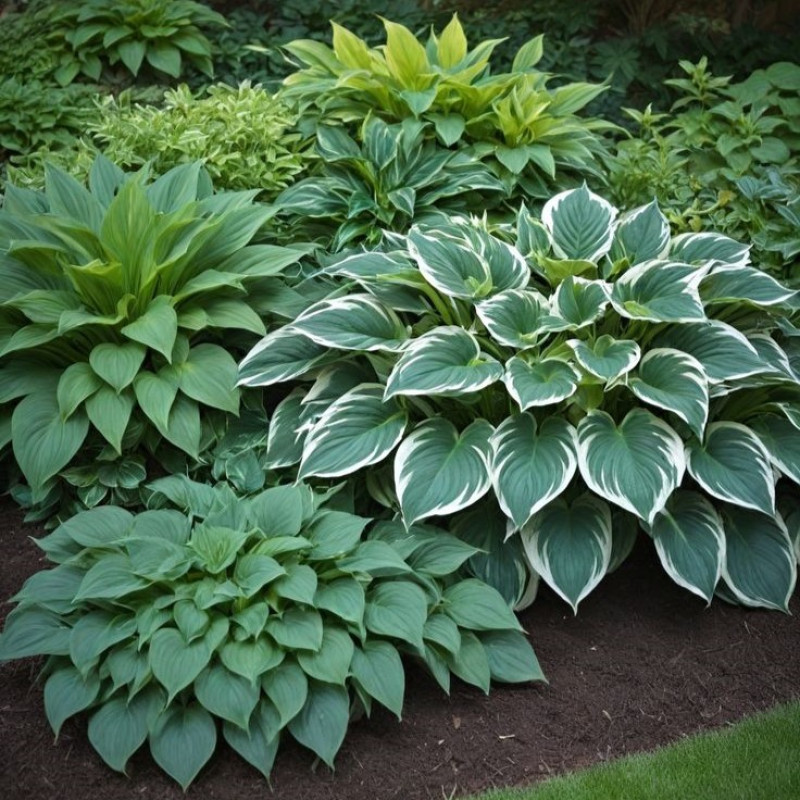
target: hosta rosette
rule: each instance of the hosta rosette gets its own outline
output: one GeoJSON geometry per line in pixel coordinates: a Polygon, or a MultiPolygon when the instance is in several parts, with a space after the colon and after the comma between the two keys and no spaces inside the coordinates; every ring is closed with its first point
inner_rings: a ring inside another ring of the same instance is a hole
{"type": "Polygon", "coordinates": [[[249,497],[238,496],[224,483],[214,487],[171,476],[151,484],[155,508],[135,515],[113,505],[81,512],[37,543],[57,566],[33,575],[18,594],[0,639],[0,660],[47,654],[44,709],[56,735],[67,718],[88,711],[88,736],[107,765],[122,772],[132,755],[147,741],[154,760],[185,789],[213,753],[220,729],[225,740],[238,754],[268,777],[281,742],[290,735],[330,766],[346,734],[352,701],[369,713],[376,702],[401,717],[406,682],[401,654],[420,660],[447,692],[452,674],[488,692],[491,681],[522,682],[544,679],[535,656],[507,603],[493,588],[474,578],[459,581],[452,576],[478,549],[441,530],[371,520],[325,506],[328,495],[317,495],[304,485],[272,487],[249,497]]]}
{"type": "MultiPolygon", "coordinates": [[[[74,462],[99,457],[103,462],[175,448],[195,460],[213,441],[210,414],[238,414],[237,365],[232,354],[266,331],[260,315],[280,273],[301,256],[302,250],[250,243],[271,212],[253,202],[254,192],[215,194],[199,163],[178,167],[148,185],[145,172],[127,175],[102,157],[94,163],[87,188],[58,169],[49,169],[43,194],[8,186],[0,218],[0,392],[3,448],[9,444],[36,503],[41,503],[58,481],[59,473],[74,462]]],[[[88,503],[102,499],[90,485],[83,499],[88,503]]]]}
{"type": "MultiPolygon", "coordinates": [[[[708,602],[716,590],[743,603],[785,609],[795,583],[796,567],[790,534],[776,507],[776,490],[800,479],[800,337],[791,320],[799,305],[795,293],[748,264],[748,247],[712,232],[671,238],[668,223],[654,203],[623,215],[584,186],[552,197],[536,220],[522,207],[513,243],[506,227],[493,234],[483,221],[452,218],[434,225],[414,225],[407,237],[387,236],[386,252],[353,253],[326,270],[357,285],[356,293],[316,304],[300,320],[269,335],[239,366],[244,385],[272,385],[289,379],[300,384],[277,408],[269,435],[290,444],[282,466],[297,464],[303,478],[346,476],[368,467],[367,484],[375,497],[401,514],[406,524],[465,511],[491,495],[483,518],[501,513],[492,542],[519,531],[532,567],[573,607],[630,552],[637,524],[651,535],[668,574],[708,602]],[[393,471],[380,464],[394,453],[393,471]]],[[[506,568],[495,583],[505,596],[520,599],[525,584],[506,568]]]]}

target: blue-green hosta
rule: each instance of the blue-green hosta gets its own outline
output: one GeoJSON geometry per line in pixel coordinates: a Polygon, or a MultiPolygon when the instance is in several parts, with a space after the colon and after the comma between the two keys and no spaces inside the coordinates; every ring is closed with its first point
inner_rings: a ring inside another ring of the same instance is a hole
{"type": "MultiPolygon", "coordinates": [[[[748,247],[712,232],[671,237],[668,224],[654,203],[624,214],[584,187],[552,197],[536,220],[522,207],[514,230],[487,231],[484,223],[453,218],[386,238],[386,251],[352,254],[327,269],[354,289],[314,304],[294,322],[269,334],[240,365],[240,383],[256,387],[291,381],[299,384],[277,408],[269,431],[271,459],[282,466],[296,464],[301,478],[339,478],[363,471],[374,496],[398,511],[407,525],[481,506],[485,529],[520,536],[531,568],[574,607],[631,549],[638,525],[650,534],[669,576],[709,602],[716,590],[745,604],[785,609],[796,580],[796,560],[787,523],[776,508],[776,489],[800,480],[800,333],[791,320],[798,306],[796,294],[748,263],[748,247]]],[[[495,570],[497,584],[507,597],[521,597],[525,585],[518,569],[495,570]]]]}
{"type": "MultiPolygon", "coordinates": [[[[195,460],[214,439],[207,422],[210,414],[238,414],[237,364],[230,350],[247,346],[266,330],[259,314],[265,297],[275,290],[276,275],[299,258],[302,251],[250,243],[271,212],[253,202],[254,192],[213,194],[199,163],[180,166],[147,185],[145,171],[129,176],[101,157],[91,169],[88,189],[64,173],[50,168],[44,193],[7,187],[0,225],[0,447],[9,445],[31,490],[33,503],[42,503],[58,483],[58,475],[69,465],[99,457],[104,462],[176,448],[195,460]]],[[[103,490],[90,480],[82,499],[90,505],[102,499],[103,490]]],[[[140,461],[129,468],[128,481],[145,477],[140,461]]]]}
{"type": "Polygon", "coordinates": [[[134,514],[112,505],[81,512],[37,543],[57,566],[35,574],[23,585],[0,639],[0,660],[47,654],[44,709],[56,735],[67,718],[87,710],[89,740],[107,764],[120,772],[146,740],[157,764],[185,788],[214,753],[220,727],[224,739],[242,757],[268,777],[281,742],[291,736],[330,766],[346,735],[352,701],[370,712],[375,702],[401,717],[406,687],[401,653],[423,661],[446,692],[452,674],[489,692],[490,681],[519,682],[543,679],[535,656],[512,612],[496,590],[475,579],[456,581],[451,576],[476,549],[444,532],[429,527],[406,529],[398,523],[377,523],[363,536],[371,520],[324,506],[325,499],[302,485],[275,487],[243,499],[224,484],[215,487],[172,476],[151,485],[163,507],[134,514]]]}

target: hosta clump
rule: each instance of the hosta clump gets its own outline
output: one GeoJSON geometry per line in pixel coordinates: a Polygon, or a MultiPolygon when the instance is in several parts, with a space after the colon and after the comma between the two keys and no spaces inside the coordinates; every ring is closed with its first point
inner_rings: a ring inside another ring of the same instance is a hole
{"type": "Polygon", "coordinates": [[[570,83],[551,90],[547,85],[550,76],[535,69],[543,54],[543,36],[538,36],[519,48],[510,71],[491,74],[491,53],[502,40],[486,40],[470,50],[456,15],[438,36],[432,32],[426,44],[418,40],[407,27],[384,19],[386,44],[374,49],[349,30],[333,22],[333,47],[306,38],[284,46],[304,67],[285,79],[284,98],[296,104],[302,118],[313,124],[315,119],[348,124],[373,113],[390,122],[413,118],[432,124],[430,136],[446,147],[464,147],[474,157],[491,159],[498,174],[511,186],[519,184],[527,191],[546,195],[545,186],[553,182],[557,172],[589,169],[594,157],[604,149],[597,132],[612,127],[600,121],[578,117],[576,113],[606,89],[605,85],[570,83]]]}
{"type": "Polygon", "coordinates": [[[511,610],[492,588],[474,579],[458,581],[450,576],[475,549],[436,529],[405,529],[399,522],[376,525],[365,539],[361,537],[370,520],[324,506],[325,499],[301,485],[271,488],[244,500],[223,484],[214,487],[171,476],[151,485],[157,497],[182,509],[157,508],[134,515],[113,505],[82,512],[37,543],[58,566],[31,576],[19,593],[0,640],[0,659],[46,655],[45,711],[56,735],[67,717],[89,711],[88,736],[94,747],[112,768],[123,771],[132,754],[147,741],[155,761],[185,789],[216,748],[218,724],[228,745],[268,777],[281,741],[290,735],[330,766],[346,734],[352,700],[370,711],[376,701],[400,717],[406,688],[401,653],[422,659],[447,692],[452,673],[488,692],[490,680],[514,682],[542,679],[536,658],[511,610]]]}
{"type": "MultiPolygon", "coordinates": [[[[369,466],[366,479],[375,497],[400,511],[407,525],[480,507],[478,516],[455,518],[454,527],[520,535],[531,567],[574,607],[629,553],[639,526],[651,535],[667,572],[679,583],[709,601],[717,589],[745,604],[785,609],[797,576],[792,536],[776,505],[776,490],[800,481],[800,336],[792,321],[799,303],[796,294],[748,263],[748,247],[713,232],[671,237],[668,224],[654,203],[618,218],[618,210],[583,187],[552,197],[536,220],[522,207],[514,230],[491,234],[482,222],[454,218],[387,237],[385,251],[350,255],[327,269],[349,282],[350,291],[314,304],[294,322],[269,334],[239,366],[242,385],[298,384],[272,416],[267,454],[283,467],[297,464],[300,478],[349,476],[369,466]],[[496,502],[505,517],[490,523],[496,502]]],[[[509,597],[521,596],[524,586],[517,569],[496,570],[498,587],[509,597]]]]}
{"type": "MultiPolygon", "coordinates": [[[[44,193],[7,187],[0,219],[0,406],[3,422],[0,446],[12,445],[14,456],[32,492],[31,502],[42,503],[57,486],[60,471],[92,460],[162,453],[172,447],[194,459],[213,442],[210,415],[238,413],[237,366],[230,350],[243,349],[265,330],[260,315],[283,269],[299,259],[302,251],[250,243],[271,212],[253,202],[254,192],[215,194],[199,163],[178,167],[148,185],[146,171],[129,175],[101,157],[93,164],[87,188],[61,171],[48,169],[44,193]]],[[[93,488],[86,486],[88,504],[100,500],[93,488]]]]}
{"type": "Polygon", "coordinates": [[[488,168],[463,152],[445,150],[426,140],[426,125],[419,120],[409,119],[391,126],[375,116],[368,116],[360,130],[361,145],[348,136],[341,127],[320,126],[316,133],[317,151],[324,165],[321,175],[306,178],[292,185],[277,198],[276,205],[304,236],[321,235],[335,251],[354,241],[377,243],[381,236],[381,228],[402,232],[406,231],[412,222],[433,211],[457,211],[487,204],[478,192],[499,198],[504,195],[504,185],[488,168]]]}

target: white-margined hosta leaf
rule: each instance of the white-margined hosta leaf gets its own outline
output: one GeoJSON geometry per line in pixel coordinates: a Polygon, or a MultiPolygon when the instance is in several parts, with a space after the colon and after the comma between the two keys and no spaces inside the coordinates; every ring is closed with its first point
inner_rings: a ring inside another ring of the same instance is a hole
{"type": "Polygon", "coordinates": [[[723,574],[726,584],[743,605],[771,608],[787,611],[789,599],[794,591],[797,574],[797,565],[792,543],[782,519],[739,508],[727,507],[723,510],[723,521],[726,537],[726,558],[723,574]]]}
{"type": "Polygon", "coordinates": [[[606,412],[592,410],[577,427],[579,469],[584,480],[591,490],[619,506],[632,512],[649,523],[664,506],[671,493],[680,485],[685,469],[685,461],[683,443],[675,431],[665,422],[644,409],[632,409],[618,426],[606,412]]]}
{"type": "Polygon", "coordinates": [[[657,203],[654,199],[652,202],[631,211],[623,216],[617,223],[615,227],[613,244],[608,256],[615,262],[625,258],[631,266],[653,259],[664,258],[669,250],[670,238],[670,227],[668,221],[659,208],[657,203]]]}
{"type": "Polygon", "coordinates": [[[537,511],[563,492],[576,472],[577,462],[575,443],[575,430],[561,417],[548,417],[538,427],[534,415],[523,413],[508,418],[497,428],[491,439],[492,453],[491,473],[495,494],[501,507],[517,528],[521,528],[537,511]]]}
{"type": "Polygon", "coordinates": [[[767,382],[769,378],[773,377],[783,381],[788,380],[795,383],[800,383],[800,377],[793,368],[787,354],[776,341],[766,334],[751,334],[748,338],[749,342],[757,352],[762,362],[762,371],[754,380],[758,382],[762,381],[767,382]]]}
{"type": "Polygon", "coordinates": [[[746,426],[736,422],[722,421],[709,424],[703,442],[692,441],[686,446],[687,465],[689,473],[709,494],[735,505],[760,511],[771,516],[775,511],[775,494],[773,473],[768,452],[756,434],[746,426]]]}
{"type": "Polygon", "coordinates": [[[677,490],[655,518],[651,527],[651,533],[663,567],[675,582],[703,598],[710,604],[725,562],[725,536],[721,519],[712,505],[703,495],[691,491],[677,490]]]}
{"type": "Polygon", "coordinates": [[[397,395],[438,395],[447,394],[458,395],[476,392],[500,379],[503,374],[503,366],[492,357],[481,352],[480,345],[474,336],[462,328],[455,326],[444,326],[433,329],[410,343],[388,377],[385,394],[387,398],[397,395]]]}
{"type": "Polygon", "coordinates": [[[567,362],[552,358],[530,363],[518,356],[513,356],[506,364],[503,381],[511,395],[523,411],[532,407],[551,405],[570,397],[577,389],[580,377],[577,371],[567,362]]]}
{"type": "Polygon", "coordinates": [[[612,546],[611,512],[607,504],[598,498],[585,493],[570,504],[560,497],[537,513],[523,529],[521,535],[526,555],[533,569],[560,596],[577,612],[578,605],[598,584],[608,569],[612,546]]]}
{"type": "Polygon", "coordinates": [[[559,284],[551,299],[551,317],[546,321],[548,330],[554,331],[579,329],[593,323],[602,315],[609,302],[610,286],[602,281],[569,276],[559,284]]]}
{"type": "Polygon", "coordinates": [[[346,393],[325,411],[307,435],[298,477],[336,477],[350,474],[366,466],[379,462],[389,454],[403,437],[408,420],[407,412],[393,399],[383,399],[383,387],[376,385],[362,385],[346,393]]]}
{"type": "Polygon", "coordinates": [[[691,354],[702,366],[711,383],[717,383],[744,378],[761,372],[764,367],[755,348],[739,330],[724,322],[716,320],[702,322],[670,327],[655,339],[654,344],[659,347],[673,348],[691,354]]]}
{"type": "Polygon", "coordinates": [[[268,334],[252,349],[240,364],[238,385],[249,386],[266,386],[296,378],[321,363],[329,353],[328,348],[322,346],[285,326],[268,334]]]}
{"type": "Polygon", "coordinates": [[[774,465],[785,475],[796,483],[800,484],[800,431],[786,418],[775,415],[763,415],[750,423],[751,429],[755,432],[766,449],[774,465]]]}
{"type": "Polygon", "coordinates": [[[550,234],[554,252],[560,257],[565,259],[590,261],[595,263],[610,250],[614,234],[613,223],[618,211],[602,198],[594,194],[585,186],[559,193],[546,202],[541,213],[542,222],[550,234]]]}
{"type": "Polygon", "coordinates": [[[337,298],[322,300],[312,306],[291,324],[291,329],[301,333],[319,345],[347,350],[372,351],[394,351],[402,349],[408,337],[408,332],[396,313],[369,294],[356,294],[337,298]]]}
{"type": "Polygon", "coordinates": [[[494,340],[505,345],[521,349],[529,348],[536,344],[540,334],[549,329],[544,321],[549,315],[550,311],[547,299],[535,290],[515,289],[500,293],[476,305],[476,313],[494,340]]]}
{"type": "Polygon", "coordinates": [[[478,419],[460,433],[450,422],[442,418],[435,418],[423,422],[401,444],[396,454],[394,466],[395,483],[404,521],[408,525],[430,516],[451,514],[470,506],[486,494],[491,485],[489,466],[491,455],[490,438],[494,430],[486,420],[478,419]]]}
{"type": "Polygon", "coordinates": [[[304,440],[307,432],[303,427],[305,422],[303,413],[305,409],[302,403],[304,394],[302,389],[296,388],[276,406],[269,424],[267,443],[267,465],[273,469],[289,466],[297,463],[301,460],[304,440]]]}
{"type": "Polygon", "coordinates": [[[796,292],[784,286],[764,271],[751,267],[725,265],[713,268],[700,284],[700,293],[706,305],[737,303],[744,300],[760,306],[771,306],[783,304],[795,296],[796,292]]]}
{"type": "Polygon", "coordinates": [[[354,254],[336,262],[325,269],[326,273],[356,280],[365,285],[369,285],[379,282],[408,283],[418,286],[421,281],[421,276],[417,267],[404,253],[393,252],[389,253],[369,252],[354,254]]]}
{"type": "Polygon", "coordinates": [[[706,320],[706,316],[698,292],[698,283],[705,274],[705,269],[681,263],[653,260],[632,267],[615,281],[610,296],[611,302],[615,310],[623,317],[658,322],[689,322],[706,320]]]}
{"type": "Polygon", "coordinates": [[[566,343],[571,347],[580,366],[592,375],[607,382],[613,381],[631,371],[640,360],[641,352],[638,344],[634,340],[616,339],[606,333],[591,342],[574,339],[570,340],[566,343]]]}
{"type": "Polygon", "coordinates": [[[636,375],[628,377],[628,386],[640,400],[675,413],[687,423],[698,438],[701,440],[708,416],[709,402],[708,381],[701,364],[691,355],[674,349],[658,348],[647,352],[639,364],[636,375]]]}
{"type": "Polygon", "coordinates": [[[409,249],[425,279],[436,289],[450,297],[473,300],[479,300],[502,291],[526,287],[530,278],[530,271],[521,255],[511,247],[500,242],[484,255],[471,246],[470,242],[443,233],[437,230],[425,233],[415,227],[408,235],[409,249]]]}
{"type": "Polygon", "coordinates": [[[670,258],[689,263],[701,263],[709,261],[716,261],[733,266],[744,266],[750,263],[749,253],[750,247],[721,234],[712,232],[703,232],[699,233],[685,233],[673,238],[670,250],[670,258]]]}

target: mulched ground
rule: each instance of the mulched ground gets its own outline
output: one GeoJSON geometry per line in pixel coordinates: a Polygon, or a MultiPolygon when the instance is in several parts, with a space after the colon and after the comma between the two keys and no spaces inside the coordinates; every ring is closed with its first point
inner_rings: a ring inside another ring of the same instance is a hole
{"type": "MultiPolygon", "coordinates": [[[[203,800],[238,800],[254,796],[284,800],[443,800],[494,787],[531,783],[544,777],[636,751],[650,749],[704,729],[718,728],[771,705],[800,697],[800,627],[795,616],[730,607],[719,601],[710,608],[671,582],[662,571],[648,542],[642,540],[633,556],[583,604],[578,618],[547,589],[522,617],[550,684],[495,689],[489,697],[458,683],[449,700],[423,672],[410,665],[403,723],[381,712],[352,726],[332,773],[299,746],[289,745],[279,754],[270,789],[259,775],[223,745],[188,793],[203,800]]],[[[86,741],[84,720],[69,721],[56,745],[44,716],[40,688],[33,684],[38,664],[25,662],[0,666],[0,795],[6,800],[179,800],[182,791],[154,766],[145,748],[131,760],[130,780],[107,769],[86,741]]],[[[39,552],[25,537],[39,532],[22,526],[20,515],[7,503],[0,505],[0,597],[8,598],[39,565],[39,552]]],[[[795,615],[800,611],[800,597],[791,604],[795,615]]]]}

